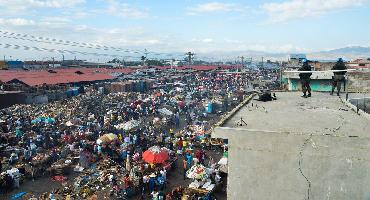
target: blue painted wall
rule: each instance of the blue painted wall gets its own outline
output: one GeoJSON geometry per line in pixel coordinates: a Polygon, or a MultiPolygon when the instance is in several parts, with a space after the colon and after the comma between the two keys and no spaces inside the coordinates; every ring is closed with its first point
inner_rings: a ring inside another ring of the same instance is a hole
{"type": "Polygon", "coordinates": [[[24,66],[24,62],[20,61],[6,61],[6,64],[9,69],[19,68],[23,68],[24,66]]]}
{"type": "MultiPolygon", "coordinates": [[[[314,79],[316,80],[311,80],[310,84],[312,91],[316,91],[327,92],[331,91],[332,87],[331,82],[332,84],[332,81],[327,79],[314,79]]],[[[301,84],[299,79],[291,79],[291,87],[292,91],[296,91],[301,90],[301,84]]]]}

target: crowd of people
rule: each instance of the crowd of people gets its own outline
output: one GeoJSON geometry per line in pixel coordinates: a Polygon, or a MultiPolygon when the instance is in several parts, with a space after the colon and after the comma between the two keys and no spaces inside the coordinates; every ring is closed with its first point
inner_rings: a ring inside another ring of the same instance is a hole
{"type": "Polygon", "coordinates": [[[128,92],[124,93],[101,94],[91,86],[85,86],[85,93],[71,98],[40,105],[17,105],[1,110],[0,129],[0,170],[0,194],[10,194],[16,188],[23,188],[21,183],[49,176],[54,180],[62,182],[62,187],[42,194],[33,194],[32,190],[14,194],[11,198],[68,199],[92,199],[137,197],[143,199],[180,199],[185,197],[189,199],[212,199],[211,193],[222,184],[221,178],[228,172],[221,169],[215,157],[217,151],[221,157],[227,158],[227,141],[212,139],[210,135],[213,125],[227,112],[242,101],[245,96],[244,90],[250,78],[242,74],[226,74],[214,72],[204,72],[158,79],[153,87],[145,93],[128,92]],[[193,186],[170,184],[169,177],[178,175],[170,172],[183,169],[183,179],[191,179],[193,186]]]}

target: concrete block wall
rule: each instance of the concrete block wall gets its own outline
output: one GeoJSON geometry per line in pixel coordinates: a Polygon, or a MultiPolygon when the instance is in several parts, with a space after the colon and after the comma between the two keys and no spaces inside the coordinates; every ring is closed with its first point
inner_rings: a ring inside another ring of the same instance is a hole
{"type": "Polygon", "coordinates": [[[353,92],[361,92],[365,91],[366,92],[370,92],[370,71],[365,71],[361,72],[349,72],[347,75],[348,84],[347,85],[348,91],[353,92]]]}

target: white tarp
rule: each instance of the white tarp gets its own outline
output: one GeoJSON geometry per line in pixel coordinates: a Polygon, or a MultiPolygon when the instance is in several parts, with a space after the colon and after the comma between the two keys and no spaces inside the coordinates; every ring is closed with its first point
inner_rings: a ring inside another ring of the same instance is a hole
{"type": "Polygon", "coordinates": [[[129,121],[125,123],[116,125],[115,127],[118,129],[127,130],[131,130],[139,126],[140,124],[140,122],[136,120],[133,120],[129,121]]]}
{"type": "Polygon", "coordinates": [[[166,108],[161,108],[163,109],[158,109],[158,113],[159,112],[164,115],[170,116],[173,115],[173,112],[169,110],[166,108]]]}
{"type": "Polygon", "coordinates": [[[221,165],[227,165],[228,164],[228,160],[227,157],[223,157],[219,160],[218,164],[221,165]]]}

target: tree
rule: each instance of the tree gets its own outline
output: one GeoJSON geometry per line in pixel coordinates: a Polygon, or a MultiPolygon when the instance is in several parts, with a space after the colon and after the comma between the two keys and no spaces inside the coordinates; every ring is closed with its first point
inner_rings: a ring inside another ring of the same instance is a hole
{"type": "Polygon", "coordinates": [[[115,58],[112,60],[107,62],[110,63],[119,63],[123,64],[122,61],[117,58],[115,58]]]}
{"type": "Polygon", "coordinates": [[[146,57],[145,56],[141,56],[142,65],[144,66],[145,64],[146,57]]]}

